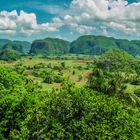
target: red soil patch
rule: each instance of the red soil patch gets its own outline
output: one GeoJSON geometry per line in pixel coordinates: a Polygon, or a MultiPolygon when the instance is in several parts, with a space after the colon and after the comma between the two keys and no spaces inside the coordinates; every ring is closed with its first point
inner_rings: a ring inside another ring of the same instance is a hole
{"type": "Polygon", "coordinates": [[[85,78],[86,77],[89,77],[92,73],[91,72],[88,72],[84,73],[85,78]]]}
{"type": "Polygon", "coordinates": [[[62,88],[61,87],[61,85],[59,84],[54,84],[52,87],[56,89],[62,88]]]}
{"type": "Polygon", "coordinates": [[[32,76],[33,74],[34,73],[30,70],[26,71],[25,70],[24,74],[32,76]]]}
{"type": "Polygon", "coordinates": [[[81,64],[86,64],[90,61],[80,60],[75,60],[74,63],[81,64]]]}

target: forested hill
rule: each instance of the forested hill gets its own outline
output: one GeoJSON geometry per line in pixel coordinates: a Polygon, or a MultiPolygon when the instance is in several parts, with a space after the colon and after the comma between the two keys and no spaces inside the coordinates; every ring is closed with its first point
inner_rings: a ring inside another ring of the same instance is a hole
{"type": "Polygon", "coordinates": [[[56,38],[45,38],[47,39],[40,40],[36,40],[32,43],[31,47],[30,54],[35,54],[50,55],[59,55],[69,53],[70,46],[70,42],[60,39],[56,38]]]}
{"type": "Polygon", "coordinates": [[[33,55],[40,54],[48,56],[46,55],[57,55],[69,53],[77,54],[100,55],[109,50],[114,49],[120,49],[124,50],[130,54],[135,55],[140,55],[140,41],[135,40],[131,41],[124,39],[116,39],[111,37],[99,36],[89,35],[85,35],[87,36],[82,36],[80,37],[76,40],[70,43],[70,42],[63,40],[55,38],[48,38],[41,40],[35,40],[32,44],[30,52],[30,54],[35,54],[33,55]]]}
{"type": "Polygon", "coordinates": [[[6,46],[6,44],[12,42],[10,40],[6,39],[0,39],[0,52],[5,44],[6,46]]]}
{"type": "Polygon", "coordinates": [[[125,39],[116,39],[111,37],[99,36],[89,35],[85,35],[87,36],[82,36],[72,42],[68,42],[68,41],[56,38],[49,38],[38,40],[33,41],[31,45],[29,42],[23,41],[12,41],[4,39],[0,39],[0,52],[1,52],[6,49],[10,49],[16,51],[21,54],[28,54],[48,56],[49,55],[61,55],[70,53],[75,54],[79,54],[96,55],[100,55],[109,50],[114,49],[121,49],[127,52],[132,55],[137,56],[135,55],[140,55],[140,40],[134,40],[130,41],[125,39]]]}
{"type": "Polygon", "coordinates": [[[28,54],[30,50],[31,46],[31,43],[30,43],[26,41],[13,41],[4,39],[0,39],[0,51],[2,51],[6,49],[10,49],[16,51],[21,54],[28,54]]]}
{"type": "Polygon", "coordinates": [[[126,51],[130,54],[135,55],[140,55],[140,41],[136,41],[136,40],[131,41],[124,39],[119,39],[111,38],[103,36],[98,36],[88,35],[86,36],[82,36],[80,37],[76,40],[71,43],[71,46],[70,53],[83,54],[90,54],[99,55],[111,49],[121,49],[126,51]]]}

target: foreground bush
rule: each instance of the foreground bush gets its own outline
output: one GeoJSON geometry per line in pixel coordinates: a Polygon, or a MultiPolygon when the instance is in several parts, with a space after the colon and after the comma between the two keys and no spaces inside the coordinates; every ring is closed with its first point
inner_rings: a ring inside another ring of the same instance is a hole
{"type": "Polygon", "coordinates": [[[124,105],[112,97],[107,97],[103,95],[97,95],[85,89],[73,89],[72,91],[68,91],[65,89],[57,93],[57,92],[52,93],[46,97],[38,107],[38,108],[34,109],[31,114],[29,114],[24,124],[27,136],[24,136],[28,139],[35,139],[39,138],[46,139],[44,138],[53,139],[84,139],[82,140],[89,139],[135,139],[139,138],[140,124],[139,118],[140,114],[137,109],[133,109],[124,105]]]}
{"type": "Polygon", "coordinates": [[[60,139],[62,140],[69,139],[83,140],[87,139],[91,140],[98,139],[121,139],[125,140],[130,139],[139,139],[140,135],[140,113],[139,109],[126,105],[118,100],[112,96],[105,95],[101,93],[95,94],[97,93],[86,88],[78,89],[73,86],[73,85],[66,82],[62,88],[58,91],[52,91],[51,93],[39,91],[37,87],[32,83],[22,76],[12,72],[12,71],[1,68],[0,71],[0,75],[2,80],[0,80],[0,97],[0,139],[4,140],[11,139],[9,140],[22,139],[31,140],[60,139]],[[14,82],[12,78],[16,75],[17,78],[14,82]],[[7,83],[12,83],[10,84],[7,87],[7,83]],[[18,84],[16,86],[15,82],[18,84]]]}

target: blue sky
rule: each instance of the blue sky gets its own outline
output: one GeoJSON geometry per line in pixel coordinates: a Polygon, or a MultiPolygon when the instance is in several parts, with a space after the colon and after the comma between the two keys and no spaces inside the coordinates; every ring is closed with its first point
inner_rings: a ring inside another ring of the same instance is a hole
{"type": "Polygon", "coordinates": [[[26,40],[31,41],[35,39],[49,37],[55,37],[70,40],[74,40],[79,36],[88,34],[99,35],[112,36],[118,38],[136,39],[140,39],[140,24],[139,26],[140,20],[140,0],[131,0],[127,1],[123,0],[109,0],[109,2],[106,0],[46,0],[29,0],[31,1],[23,0],[0,0],[0,38],[6,38],[14,40],[26,40]]]}

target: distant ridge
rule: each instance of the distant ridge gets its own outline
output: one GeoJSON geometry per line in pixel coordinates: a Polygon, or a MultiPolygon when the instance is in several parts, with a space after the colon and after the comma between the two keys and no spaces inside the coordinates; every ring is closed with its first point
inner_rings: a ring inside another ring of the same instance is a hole
{"type": "Polygon", "coordinates": [[[100,55],[109,50],[114,49],[121,49],[127,52],[132,55],[137,56],[135,55],[140,55],[140,41],[136,40],[128,41],[130,40],[124,39],[116,39],[112,37],[98,36],[91,35],[87,35],[83,36],[80,36],[79,38],[72,42],[71,43],[65,40],[60,39],[56,38],[48,38],[40,40],[34,40],[31,46],[30,54],[35,54],[33,55],[40,54],[48,56],[46,55],[55,55],[71,53],[75,54],[79,54],[96,55],[100,55]]]}
{"type": "Polygon", "coordinates": [[[139,55],[140,55],[140,40],[134,40],[130,41],[126,39],[116,39],[112,37],[99,36],[89,35],[84,35],[86,36],[81,36],[77,39],[71,42],[62,39],[56,38],[47,38],[33,41],[32,44],[28,42],[24,41],[13,41],[5,39],[0,39],[0,51],[2,51],[4,49],[11,49],[16,51],[21,54],[25,54],[40,55],[46,56],[53,55],[61,55],[70,53],[77,54],[97,55],[100,55],[109,50],[114,49],[121,49],[125,51],[134,56],[139,55]]]}
{"type": "Polygon", "coordinates": [[[37,40],[33,41],[32,45],[31,46],[30,54],[34,54],[34,55],[38,54],[47,55],[60,55],[69,53],[70,49],[69,51],[70,47],[70,42],[60,39],[56,38],[45,38],[47,39],[37,40]]]}
{"type": "Polygon", "coordinates": [[[140,41],[136,40],[130,41],[126,39],[116,39],[112,37],[99,36],[87,35],[86,36],[82,36],[80,37],[76,40],[71,43],[71,46],[70,53],[83,54],[88,54],[99,55],[111,49],[121,49],[127,52],[132,55],[140,55],[140,41]]]}
{"type": "Polygon", "coordinates": [[[31,43],[30,43],[26,41],[13,41],[5,39],[0,39],[0,51],[2,51],[6,49],[10,49],[16,51],[21,54],[28,54],[30,50],[31,46],[31,43]]]}

